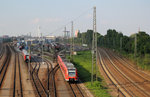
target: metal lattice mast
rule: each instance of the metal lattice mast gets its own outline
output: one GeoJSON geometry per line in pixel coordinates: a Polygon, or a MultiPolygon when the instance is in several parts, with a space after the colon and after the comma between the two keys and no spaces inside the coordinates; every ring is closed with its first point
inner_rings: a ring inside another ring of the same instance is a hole
{"type": "Polygon", "coordinates": [[[120,52],[122,49],[122,36],[120,39],[120,52]]]}
{"type": "Polygon", "coordinates": [[[65,44],[66,34],[66,27],[64,27],[64,36],[63,41],[65,44]]]}
{"type": "Polygon", "coordinates": [[[73,25],[73,20],[71,23],[71,38],[70,51],[70,58],[73,62],[73,58],[74,46],[74,38],[73,25]]]}
{"type": "Polygon", "coordinates": [[[134,55],[136,59],[137,49],[137,34],[135,32],[135,42],[134,55]]]}
{"type": "Polygon", "coordinates": [[[66,38],[66,26],[64,29],[64,38],[66,38]]]}
{"type": "Polygon", "coordinates": [[[72,60],[73,62],[74,50],[74,25],[72,20],[72,60]]]}
{"type": "Polygon", "coordinates": [[[96,82],[97,80],[97,66],[98,68],[97,59],[97,33],[96,20],[96,7],[94,7],[94,23],[93,21],[94,26],[93,31],[95,34],[95,50],[96,60],[95,58],[96,64],[95,68],[96,72],[96,82]]]}
{"type": "Polygon", "coordinates": [[[92,66],[91,79],[91,84],[93,84],[93,77],[94,71],[94,67],[95,65],[96,73],[96,81],[97,79],[97,33],[96,29],[97,31],[96,24],[96,7],[94,7],[93,16],[93,34],[92,47],[92,66]]]}
{"type": "MultiPolygon", "coordinates": [[[[134,54],[135,59],[137,55],[137,34],[135,32],[135,41],[134,39],[135,43],[134,54]]],[[[140,32],[140,28],[139,26],[139,31],[137,32],[140,32]]]]}
{"type": "Polygon", "coordinates": [[[64,43],[67,42],[65,43],[69,43],[69,31],[66,30],[66,28],[65,26],[63,33],[64,31],[64,43]]]}

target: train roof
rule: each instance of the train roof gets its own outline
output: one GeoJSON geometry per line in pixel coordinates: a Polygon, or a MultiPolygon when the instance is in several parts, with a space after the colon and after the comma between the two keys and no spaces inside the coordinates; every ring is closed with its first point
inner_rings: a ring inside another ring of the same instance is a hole
{"type": "Polygon", "coordinates": [[[76,69],[72,63],[70,63],[67,59],[63,59],[65,58],[62,54],[58,55],[60,56],[62,60],[65,64],[68,69],[76,69]]]}
{"type": "Polygon", "coordinates": [[[72,63],[64,62],[68,69],[76,69],[72,63]]]}

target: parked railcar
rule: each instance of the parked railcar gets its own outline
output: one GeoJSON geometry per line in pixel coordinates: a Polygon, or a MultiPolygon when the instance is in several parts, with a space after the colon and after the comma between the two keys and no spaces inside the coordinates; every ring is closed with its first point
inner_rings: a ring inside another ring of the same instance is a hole
{"type": "Polygon", "coordinates": [[[78,77],[77,70],[72,63],[68,62],[59,55],[58,54],[57,60],[62,72],[64,77],[66,81],[78,81],[78,77]]]}
{"type": "Polygon", "coordinates": [[[23,55],[25,63],[26,62],[27,63],[31,60],[31,56],[29,54],[26,50],[22,50],[23,55]]]}

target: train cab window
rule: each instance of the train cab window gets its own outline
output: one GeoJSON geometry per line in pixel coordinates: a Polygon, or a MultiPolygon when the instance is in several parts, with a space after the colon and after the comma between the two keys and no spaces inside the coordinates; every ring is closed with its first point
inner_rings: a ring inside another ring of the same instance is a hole
{"type": "Polygon", "coordinates": [[[72,77],[76,76],[75,75],[75,72],[69,72],[69,76],[72,77]]]}
{"type": "Polygon", "coordinates": [[[26,55],[26,58],[29,59],[29,55],[26,55]]]}
{"type": "Polygon", "coordinates": [[[68,69],[68,72],[70,77],[74,77],[75,75],[75,69],[68,69]]]}

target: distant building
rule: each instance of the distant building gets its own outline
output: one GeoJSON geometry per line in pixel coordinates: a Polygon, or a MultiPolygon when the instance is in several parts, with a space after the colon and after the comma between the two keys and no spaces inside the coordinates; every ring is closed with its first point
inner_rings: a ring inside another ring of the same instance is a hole
{"type": "Polygon", "coordinates": [[[10,37],[8,35],[4,35],[3,34],[2,38],[6,39],[10,37]]]}
{"type": "Polygon", "coordinates": [[[51,43],[49,42],[55,41],[56,37],[54,36],[46,36],[44,37],[46,42],[51,43]]]}
{"type": "Polygon", "coordinates": [[[76,30],[75,33],[75,37],[78,37],[78,32],[79,34],[80,30],[76,30]]]}
{"type": "Polygon", "coordinates": [[[55,40],[55,36],[45,36],[46,40],[47,39],[55,40]]]}
{"type": "Polygon", "coordinates": [[[0,44],[1,42],[2,44],[3,40],[0,36],[0,44]]]}

